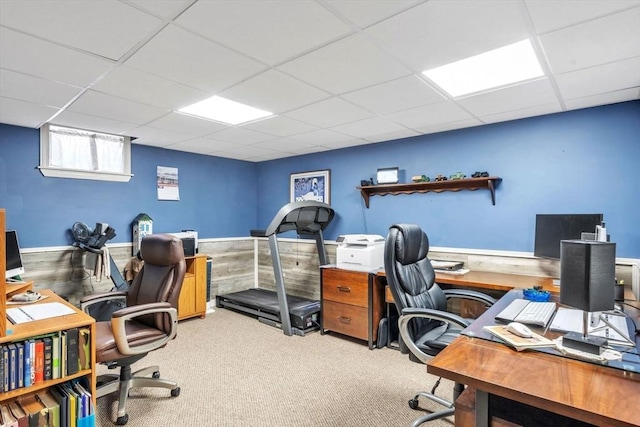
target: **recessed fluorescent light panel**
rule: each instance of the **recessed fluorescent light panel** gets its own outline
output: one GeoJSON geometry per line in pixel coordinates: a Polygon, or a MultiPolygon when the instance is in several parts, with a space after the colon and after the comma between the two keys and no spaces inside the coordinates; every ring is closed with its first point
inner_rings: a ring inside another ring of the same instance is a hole
{"type": "Polygon", "coordinates": [[[457,97],[516,83],[540,77],[544,75],[536,54],[529,39],[455,62],[421,72],[428,78],[452,96],[457,97]]]}
{"type": "Polygon", "coordinates": [[[274,115],[273,113],[262,110],[217,96],[214,96],[178,110],[180,112],[191,115],[205,118],[233,125],[237,125],[274,115]]]}

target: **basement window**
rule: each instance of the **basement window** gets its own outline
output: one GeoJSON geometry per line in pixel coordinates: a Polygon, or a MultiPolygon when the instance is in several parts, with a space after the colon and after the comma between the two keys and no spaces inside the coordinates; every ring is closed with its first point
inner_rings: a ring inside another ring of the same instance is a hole
{"type": "Polygon", "coordinates": [[[39,169],[44,176],[51,177],[127,182],[131,179],[131,142],[129,137],[67,127],[46,124],[40,128],[40,164],[39,169]]]}

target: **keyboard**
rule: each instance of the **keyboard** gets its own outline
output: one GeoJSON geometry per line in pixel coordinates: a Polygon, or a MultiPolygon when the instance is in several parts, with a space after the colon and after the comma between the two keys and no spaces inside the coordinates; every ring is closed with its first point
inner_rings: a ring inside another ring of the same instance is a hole
{"type": "Polygon", "coordinates": [[[557,305],[553,302],[535,302],[523,299],[516,299],[503,310],[499,314],[495,316],[496,321],[511,322],[515,321],[520,323],[540,326],[545,327],[548,323],[555,312],[557,305]]]}

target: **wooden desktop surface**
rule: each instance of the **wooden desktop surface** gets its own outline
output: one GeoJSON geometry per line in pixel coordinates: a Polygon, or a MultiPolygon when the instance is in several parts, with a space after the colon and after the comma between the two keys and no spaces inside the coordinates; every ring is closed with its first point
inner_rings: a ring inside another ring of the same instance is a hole
{"type": "Polygon", "coordinates": [[[601,426],[640,426],[640,374],[535,351],[518,352],[498,342],[462,335],[428,363],[427,372],[470,386],[481,392],[495,395],[579,420],[601,426]]]}
{"type": "MultiPolygon", "coordinates": [[[[547,290],[553,294],[559,294],[560,288],[554,285],[552,279],[548,277],[542,277],[503,273],[479,271],[470,271],[463,275],[448,274],[440,272],[436,272],[436,283],[482,290],[490,290],[506,292],[513,289],[522,289],[533,288],[541,285],[543,290],[547,290]]],[[[389,288],[387,285],[385,298],[387,302],[394,302],[389,288]]],[[[384,270],[376,272],[376,277],[387,278],[384,270]]]]}

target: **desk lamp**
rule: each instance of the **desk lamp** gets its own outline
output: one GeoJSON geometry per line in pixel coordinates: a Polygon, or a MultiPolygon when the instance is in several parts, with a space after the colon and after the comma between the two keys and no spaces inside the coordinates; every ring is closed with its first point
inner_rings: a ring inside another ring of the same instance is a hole
{"type": "Polygon", "coordinates": [[[561,247],[560,302],[583,311],[583,317],[582,334],[575,332],[569,332],[563,338],[563,346],[600,355],[606,342],[606,338],[588,336],[588,328],[590,321],[590,312],[608,311],[614,309],[615,285],[615,243],[597,241],[575,240],[561,240],[561,247]]]}

